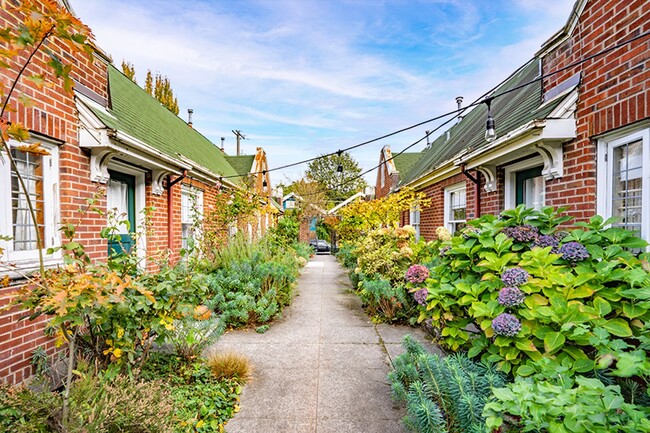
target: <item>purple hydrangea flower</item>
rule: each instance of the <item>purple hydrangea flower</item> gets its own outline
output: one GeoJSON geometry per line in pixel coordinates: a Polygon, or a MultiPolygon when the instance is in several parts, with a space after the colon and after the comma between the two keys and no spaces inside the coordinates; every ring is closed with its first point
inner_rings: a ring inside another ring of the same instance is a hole
{"type": "Polygon", "coordinates": [[[519,286],[527,282],[529,277],[528,272],[523,269],[519,267],[515,267],[505,270],[502,274],[501,279],[503,283],[507,286],[519,286]]]}
{"type": "Polygon", "coordinates": [[[532,246],[541,248],[552,247],[551,252],[556,253],[559,245],[560,239],[554,235],[540,235],[537,239],[533,241],[532,246]]]}
{"type": "Polygon", "coordinates": [[[503,287],[499,292],[498,299],[498,303],[504,306],[508,307],[512,307],[520,304],[525,300],[525,295],[519,288],[515,287],[503,287]]]}
{"type": "Polygon", "coordinates": [[[512,239],[518,242],[527,243],[534,241],[539,235],[539,230],[535,227],[529,224],[526,224],[513,227],[507,227],[503,229],[503,233],[512,239]]]}
{"type": "Polygon", "coordinates": [[[578,242],[567,242],[558,249],[558,253],[562,254],[562,258],[568,261],[573,263],[587,259],[590,256],[585,246],[578,242]]]}
{"type": "Polygon", "coordinates": [[[427,302],[426,302],[428,295],[428,291],[425,287],[413,293],[413,296],[415,300],[418,304],[422,306],[426,306],[427,302]]]}
{"type": "Polygon", "coordinates": [[[495,333],[499,335],[511,337],[516,335],[521,329],[521,323],[514,315],[506,313],[502,313],[492,320],[492,327],[495,333]]]}
{"type": "Polygon", "coordinates": [[[429,272],[428,268],[422,265],[417,264],[411,266],[407,271],[405,277],[407,281],[412,283],[417,284],[424,282],[429,276],[429,272]]]}

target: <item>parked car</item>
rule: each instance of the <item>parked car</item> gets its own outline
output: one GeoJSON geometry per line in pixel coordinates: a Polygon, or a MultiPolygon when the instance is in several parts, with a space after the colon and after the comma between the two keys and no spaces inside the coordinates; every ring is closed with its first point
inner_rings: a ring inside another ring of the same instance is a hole
{"type": "Polygon", "coordinates": [[[324,240],[316,239],[314,239],[309,241],[310,245],[311,245],[315,252],[329,252],[331,251],[331,247],[329,243],[324,240]]]}

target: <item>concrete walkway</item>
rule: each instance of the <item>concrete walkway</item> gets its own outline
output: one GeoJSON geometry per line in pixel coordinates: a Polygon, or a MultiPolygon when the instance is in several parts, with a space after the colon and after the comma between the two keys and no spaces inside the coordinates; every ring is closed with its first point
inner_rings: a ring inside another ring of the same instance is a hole
{"type": "Polygon", "coordinates": [[[333,256],[319,255],[310,260],[301,275],[292,305],[286,309],[282,320],[275,324],[264,334],[258,334],[253,331],[234,331],[223,336],[214,348],[219,351],[233,350],[248,356],[254,367],[253,379],[244,387],[240,405],[241,411],[225,426],[229,433],[400,433],[404,431],[400,422],[405,413],[392,402],[386,376],[390,369],[390,359],[401,352],[400,341],[405,334],[410,333],[423,340],[421,333],[409,328],[384,325],[373,325],[363,311],[357,296],[350,292],[350,281],[333,256]]]}

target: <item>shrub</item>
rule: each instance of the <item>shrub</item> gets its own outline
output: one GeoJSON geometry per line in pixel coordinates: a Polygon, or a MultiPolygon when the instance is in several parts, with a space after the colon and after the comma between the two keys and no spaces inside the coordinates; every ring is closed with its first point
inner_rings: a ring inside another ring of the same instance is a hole
{"type": "Polygon", "coordinates": [[[495,429],[504,426],[516,431],[569,431],[573,433],[642,432],[650,431],[650,408],[634,404],[627,401],[618,385],[611,384],[608,377],[589,377],[573,374],[570,363],[560,365],[546,358],[539,366],[542,371],[530,377],[517,377],[513,383],[493,390],[494,398],[483,408],[488,427],[495,429]]]}
{"type": "Polygon", "coordinates": [[[444,358],[427,352],[412,337],[408,336],[402,341],[406,352],[395,359],[393,369],[389,374],[394,399],[400,402],[406,403],[407,414],[404,420],[405,425],[415,432],[420,433],[461,432],[485,432],[484,419],[482,414],[485,403],[491,394],[490,388],[504,385],[504,378],[493,365],[474,363],[461,353],[444,358]]]}
{"type": "Polygon", "coordinates": [[[220,315],[226,326],[245,326],[265,323],[271,320],[281,312],[284,306],[290,304],[292,293],[292,287],[298,273],[298,261],[291,251],[285,251],[269,257],[264,245],[235,248],[237,259],[230,258],[226,260],[228,267],[220,267],[207,276],[207,284],[212,295],[211,299],[207,302],[210,307],[220,315]]]}
{"type": "Polygon", "coordinates": [[[206,347],[215,343],[223,333],[224,325],[222,321],[218,318],[212,318],[205,320],[198,320],[190,316],[187,316],[181,320],[174,321],[174,330],[167,336],[166,341],[173,345],[176,353],[188,361],[192,360],[200,355],[206,347]]]}
{"type": "Polygon", "coordinates": [[[53,426],[53,422],[52,418],[55,408],[59,403],[57,398],[49,392],[39,392],[31,390],[26,385],[10,386],[5,383],[0,383],[0,431],[20,433],[35,433],[48,432],[52,431],[53,426]]]}
{"type": "MultiPolygon", "coordinates": [[[[650,275],[647,269],[648,253],[634,253],[648,244],[629,231],[608,225],[612,223],[596,216],[587,223],[578,223],[564,231],[557,230],[559,225],[568,220],[549,207],[538,211],[521,207],[503,212],[500,218],[485,216],[471,222],[463,233],[442,244],[432,263],[430,276],[425,283],[428,290],[427,305],[420,308],[420,321],[430,319],[439,328],[440,344],[452,350],[467,349],[470,356],[497,363],[507,372],[551,355],[560,361],[569,360],[578,372],[593,370],[595,360],[617,347],[629,352],[639,345],[639,339],[649,332],[650,314],[650,275]]],[[[521,371],[530,372],[530,366],[521,371]]]]}
{"type": "Polygon", "coordinates": [[[225,424],[238,410],[239,395],[241,391],[241,385],[235,380],[217,380],[213,375],[204,360],[197,360],[189,363],[179,356],[166,354],[154,353],[144,367],[140,376],[149,380],[162,380],[170,390],[174,408],[174,431],[179,433],[188,431],[211,432],[223,432],[225,424]]]}
{"type": "Polygon", "coordinates": [[[233,352],[220,353],[218,352],[212,352],[206,356],[206,362],[216,380],[235,380],[239,383],[244,383],[249,380],[251,373],[251,368],[250,361],[243,355],[233,352]]]}
{"type": "Polygon", "coordinates": [[[381,278],[371,279],[366,279],[361,276],[358,293],[368,313],[374,320],[381,321],[383,320],[392,321],[399,319],[406,319],[411,316],[414,306],[414,302],[409,295],[403,285],[393,285],[387,280],[381,278]]]}

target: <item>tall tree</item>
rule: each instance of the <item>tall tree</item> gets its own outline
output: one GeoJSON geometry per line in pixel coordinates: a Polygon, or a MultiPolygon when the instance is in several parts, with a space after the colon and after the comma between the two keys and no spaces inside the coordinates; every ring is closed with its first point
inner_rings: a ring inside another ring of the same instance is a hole
{"type": "Polygon", "coordinates": [[[361,177],[362,170],[355,159],[347,152],[328,156],[324,156],[310,162],[306,171],[305,175],[308,179],[318,183],[325,189],[325,193],[328,200],[335,201],[339,201],[344,200],[356,193],[363,190],[367,185],[366,181],[361,177]],[[339,166],[342,167],[342,171],[338,171],[339,166]]]}
{"type": "Polygon", "coordinates": [[[122,70],[125,76],[135,83],[137,84],[137,82],[135,78],[135,69],[133,64],[124,60],[122,62],[122,70]]]}
{"type": "MultiPolygon", "coordinates": [[[[151,70],[148,70],[145,78],[144,89],[147,93],[154,97],[173,113],[178,115],[179,111],[178,101],[175,96],[168,77],[163,76],[159,73],[156,73],[155,80],[151,70]]],[[[123,72],[128,78],[137,83],[135,79],[135,68],[130,62],[122,61],[122,68],[123,72]]]]}

